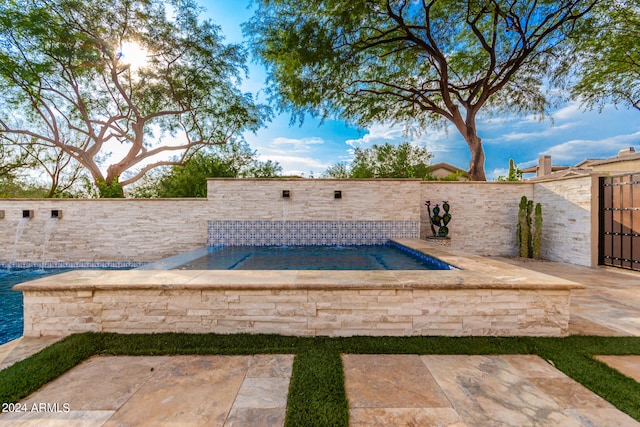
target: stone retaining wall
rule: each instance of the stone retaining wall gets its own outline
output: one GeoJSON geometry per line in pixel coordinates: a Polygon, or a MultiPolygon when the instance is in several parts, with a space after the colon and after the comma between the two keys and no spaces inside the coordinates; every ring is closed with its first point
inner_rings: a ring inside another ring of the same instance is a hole
{"type": "Polygon", "coordinates": [[[517,290],[465,289],[461,290],[395,289],[371,289],[326,289],[284,290],[280,289],[226,290],[214,289],[192,290],[112,290],[44,292],[40,291],[25,291],[25,336],[60,336],[87,331],[129,333],[185,332],[192,333],[268,333],[303,336],[354,336],[358,335],[409,336],[413,335],[474,336],[562,336],[567,334],[569,317],[569,290],[517,290]]]}

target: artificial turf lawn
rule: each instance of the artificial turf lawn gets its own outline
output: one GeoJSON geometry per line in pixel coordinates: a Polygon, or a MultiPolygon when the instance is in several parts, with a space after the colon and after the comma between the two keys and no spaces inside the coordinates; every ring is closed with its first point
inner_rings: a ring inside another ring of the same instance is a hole
{"type": "Polygon", "coordinates": [[[103,333],[86,333],[71,336],[0,372],[0,402],[17,402],[89,357],[96,354],[128,355],[222,354],[227,355],[264,354],[296,354],[289,391],[286,422],[286,426],[348,426],[348,404],[344,388],[344,379],[340,353],[376,354],[457,354],[472,355],[513,354],[535,354],[551,362],[560,370],[610,402],[625,413],[640,421],[640,384],[593,358],[592,355],[640,355],[640,337],[604,337],[572,336],[564,338],[494,337],[362,337],[340,338],[312,337],[289,337],[274,335],[155,334],[145,335],[123,335],[103,333]]]}

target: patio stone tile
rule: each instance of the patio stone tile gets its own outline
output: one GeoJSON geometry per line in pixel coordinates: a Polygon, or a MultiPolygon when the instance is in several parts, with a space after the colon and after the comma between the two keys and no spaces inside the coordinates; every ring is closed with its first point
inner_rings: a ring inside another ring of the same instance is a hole
{"type": "Polygon", "coordinates": [[[224,427],[247,427],[251,426],[262,427],[280,427],[284,425],[286,413],[286,408],[233,408],[227,420],[224,425],[224,427]]]}
{"type": "Polygon", "coordinates": [[[176,425],[223,425],[244,378],[252,356],[174,356],[133,396],[123,405],[104,426],[132,425],[141,426],[176,425]]]}
{"type": "Polygon", "coordinates": [[[469,427],[471,426],[463,422],[457,413],[453,408],[351,408],[350,415],[349,427],[377,427],[400,426],[426,426],[449,427],[469,427]]]}
{"type": "Polygon", "coordinates": [[[289,378],[245,378],[233,404],[234,408],[285,408],[287,403],[287,397],[289,382],[289,378]]]}
{"type": "Polygon", "coordinates": [[[640,383],[640,356],[636,355],[622,355],[618,356],[614,355],[603,356],[594,356],[597,359],[616,369],[625,375],[634,379],[640,383]]]}
{"type": "Polygon", "coordinates": [[[562,378],[533,378],[529,379],[535,386],[555,400],[561,408],[566,409],[599,408],[604,408],[615,409],[610,403],[580,384],[568,377],[562,378]]]}
{"type": "Polygon", "coordinates": [[[107,357],[97,356],[89,359],[67,372],[32,395],[23,402],[30,406],[41,402],[52,403],[57,403],[61,406],[66,403],[70,405],[70,410],[116,410],[128,400],[138,389],[154,375],[154,370],[161,370],[164,364],[169,361],[170,357],[147,357],[129,356],[107,357]]]}
{"type": "Polygon", "coordinates": [[[495,356],[447,356],[430,355],[420,356],[464,422],[473,426],[499,425],[504,426],[579,426],[583,426],[579,421],[567,413],[550,397],[536,387],[529,381],[521,376],[520,372],[505,360],[495,356]]]}
{"type": "Polygon", "coordinates": [[[284,354],[286,355],[254,355],[247,373],[247,378],[291,378],[294,355],[284,354]]]}
{"type": "Polygon", "coordinates": [[[626,427],[640,426],[640,424],[628,415],[614,408],[583,408],[579,409],[570,409],[566,411],[586,426],[626,427]]]}
{"type": "Polygon", "coordinates": [[[371,355],[347,354],[342,356],[344,366],[346,390],[350,408],[449,408],[452,406],[434,379],[417,355],[371,355]]]}
{"type": "Polygon", "coordinates": [[[521,375],[526,378],[565,378],[566,376],[560,371],[540,357],[536,355],[501,355],[500,358],[504,360],[519,371],[521,375]]]}
{"type": "Polygon", "coordinates": [[[5,427],[100,427],[113,415],[114,411],[100,411],[96,410],[90,411],[73,411],[65,412],[56,413],[52,412],[40,413],[35,412],[23,414],[1,414],[0,419],[0,426],[5,427]]]}

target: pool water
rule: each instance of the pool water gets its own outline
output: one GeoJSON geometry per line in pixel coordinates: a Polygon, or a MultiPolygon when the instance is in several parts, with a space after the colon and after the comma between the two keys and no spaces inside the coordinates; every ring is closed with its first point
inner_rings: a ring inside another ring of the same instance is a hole
{"type": "Polygon", "coordinates": [[[16,291],[12,290],[12,286],[24,282],[34,280],[51,275],[69,271],[68,269],[52,269],[48,270],[34,269],[24,269],[8,270],[0,269],[0,345],[18,338],[23,335],[23,296],[21,291],[16,291]]]}
{"type": "Polygon", "coordinates": [[[372,246],[288,246],[278,247],[240,246],[224,247],[192,261],[174,268],[185,270],[435,270],[446,269],[436,260],[431,261],[425,256],[418,258],[391,245],[374,245],[372,246]]]}

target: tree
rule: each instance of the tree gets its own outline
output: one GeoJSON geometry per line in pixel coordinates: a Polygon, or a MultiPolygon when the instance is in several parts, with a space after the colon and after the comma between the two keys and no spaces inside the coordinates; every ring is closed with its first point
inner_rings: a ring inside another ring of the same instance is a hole
{"type": "Polygon", "coordinates": [[[509,159],[509,166],[508,173],[506,177],[502,176],[498,176],[497,181],[502,182],[514,182],[522,180],[522,172],[515,163],[513,159],[509,159]]]}
{"type": "Polygon", "coordinates": [[[374,145],[370,148],[356,148],[354,152],[354,158],[350,166],[340,162],[326,170],[324,176],[335,178],[424,178],[428,176],[429,162],[432,156],[425,147],[415,146],[407,142],[405,142],[396,146],[388,143],[381,145],[374,145]]]}
{"type": "Polygon", "coordinates": [[[40,175],[48,178],[49,189],[45,197],[49,198],[58,197],[70,197],[78,195],[76,188],[86,170],[68,154],[64,151],[38,145],[33,145],[26,145],[21,147],[31,161],[33,170],[40,172],[40,175]]]}
{"type": "Polygon", "coordinates": [[[579,99],[589,108],[612,101],[616,104],[628,105],[640,111],[640,28],[640,0],[617,0],[610,2],[603,2],[594,9],[594,13],[580,24],[572,39],[573,43],[564,55],[565,59],[558,71],[557,77],[566,84],[572,85],[571,92],[572,96],[579,99]]]}
{"type": "Polygon", "coordinates": [[[199,21],[199,10],[193,0],[6,0],[0,7],[0,83],[4,89],[0,94],[0,144],[32,144],[55,148],[66,153],[88,170],[103,195],[122,195],[122,187],[137,181],[148,171],[158,166],[183,164],[204,147],[229,142],[245,129],[256,129],[265,117],[267,109],[255,105],[251,95],[241,93],[236,87],[244,70],[245,51],[237,45],[225,45],[217,27],[208,21],[199,21]],[[119,159],[107,154],[119,146],[125,149],[119,159]]]}
{"type": "Polygon", "coordinates": [[[233,143],[204,150],[194,155],[189,162],[181,166],[173,166],[163,170],[159,170],[154,174],[146,176],[133,192],[134,197],[206,197],[207,193],[206,179],[218,177],[253,177],[268,178],[277,176],[281,171],[281,166],[271,161],[263,162],[257,160],[256,153],[250,149],[247,144],[233,143]]]}
{"type": "Polygon", "coordinates": [[[22,169],[32,166],[33,164],[28,157],[27,153],[18,151],[7,146],[0,145],[0,179],[11,179],[15,178],[15,174],[22,169]]]}
{"type": "Polygon", "coordinates": [[[271,90],[281,109],[292,111],[302,117],[308,113],[324,117],[336,114],[363,127],[378,122],[412,123],[418,126],[445,120],[453,124],[465,140],[471,152],[469,175],[472,180],[485,180],[483,146],[477,131],[476,119],[481,110],[544,113],[547,102],[541,86],[554,53],[579,20],[588,13],[598,0],[543,1],[505,0],[355,0],[347,2],[340,0],[259,0],[257,11],[245,30],[252,40],[255,51],[270,68],[271,90]]]}
{"type": "Polygon", "coordinates": [[[347,163],[343,162],[338,162],[333,165],[329,166],[326,170],[322,175],[324,178],[347,179],[351,177],[351,172],[350,167],[347,163]]]}

